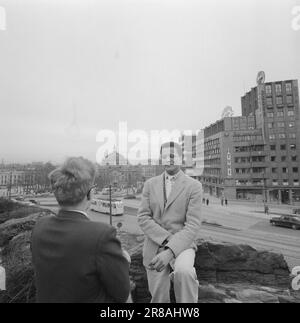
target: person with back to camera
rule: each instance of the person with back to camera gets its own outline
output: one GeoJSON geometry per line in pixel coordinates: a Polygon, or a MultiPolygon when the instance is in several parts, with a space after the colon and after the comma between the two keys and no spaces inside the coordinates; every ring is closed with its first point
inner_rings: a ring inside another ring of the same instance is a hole
{"type": "Polygon", "coordinates": [[[81,303],[85,302],[112,303],[122,303],[127,301],[130,292],[129,263],[122,251],[120,242],[116,236],[116,230],[109,225],[98,222],[92,222],[86,212],[90,205],[96,172],[95,166],[89,161],[81,157],[79,158],[69,158],[63,165],[52,172],[49,177],[53,191],[60,208],[57,216],[47,216],[38,220],[33,230],[31,243],[32,257],[35,275],[35,280],[37,292],[36,297],[36,302],[56,302],[81,303]]]}

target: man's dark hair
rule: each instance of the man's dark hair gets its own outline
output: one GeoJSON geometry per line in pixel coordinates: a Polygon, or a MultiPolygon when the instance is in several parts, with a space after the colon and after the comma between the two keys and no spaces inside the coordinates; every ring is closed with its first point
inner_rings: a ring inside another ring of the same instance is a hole
{"type": "Polygon", "coordinates": [[[180,144],[172,141],[168,142],[166,142],[161,145],[160,151],[160,155],[162,155],[162,152],[163,148],[170,148],[168,147],[176,149],[178,154],[181,156],[182,156],[182,148],[180,144]]]}

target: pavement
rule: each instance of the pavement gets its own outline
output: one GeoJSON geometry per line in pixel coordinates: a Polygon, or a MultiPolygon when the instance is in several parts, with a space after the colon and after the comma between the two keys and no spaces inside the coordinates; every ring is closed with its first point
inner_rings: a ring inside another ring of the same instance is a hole
{"type": "MultiPolygon", "coordinates": [[[[225,242],[241,244],[247,244],[260,250],[266,250],[283,254],[291,269],[296,266],[300,266],[300,231],[295,231],[291,229],[270,226],[269,219],[278,214],[286,214],[291,213],[292,207],[288,206],[270,206],[270,215],[268,216],[263,213],[263,204],[236,202],[229,202],[228,206],[221,206],[220,200],[211,198],[209,206],[203,205],[202,212],[202,218],[204,222],[199,232],[199,238],[208,239],[219,242],[225,242]]],[[[112,216],[112,222],[115,227],[120,221],[122,225],[121,230],[133,234],[143,234],[138,225],[136,215],[140,200],[123,200],[124,204],[124,215],[120,216],[112,216]]],[[[93,221],[98,221],[110,223],[110,215],[89,211],[89,215],[93,221]]],[[[39,200],[43,207],[57,211],[58,207],[54,199],[55,198],[39,200]]]]}

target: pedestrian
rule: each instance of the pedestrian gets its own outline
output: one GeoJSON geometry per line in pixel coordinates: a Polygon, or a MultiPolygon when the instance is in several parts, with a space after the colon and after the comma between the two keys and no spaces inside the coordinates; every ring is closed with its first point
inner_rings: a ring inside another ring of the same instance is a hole
{"type": "Polygon", "coordinates": [[[265,205],[265,214],[268,215],[269,215],[269,209],[268,205],[265,205]]]}
{"type": "Polygon", "coordinates": [[[209,199],[206,200],[206,205],[209,206],[209,199]]]}
{"type": "Polygon", "coordinates": [[[221,205],[224,206],[224,199],[222,197],[221,201],[221,205]]]}
{"type": "Polygon", "coordinates": [[[225,206],[228,206],[228,201],[226,197],[225,202],[225,206]]]}

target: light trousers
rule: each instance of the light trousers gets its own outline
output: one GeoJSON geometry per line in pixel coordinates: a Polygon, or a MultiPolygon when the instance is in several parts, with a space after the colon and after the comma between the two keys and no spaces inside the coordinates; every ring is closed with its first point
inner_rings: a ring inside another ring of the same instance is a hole
{"type": "Polygon", "coordinates": [[[198,292],[199,284],[194,266],[195,258],[195,249],[187,249],[178,255],[176,259],[172,261],[170,265],[165,268],[162,272],[158,272],[155,270],[146,269],[147,273],[148,285],[151,296],[152,296],[151,303],[170,303],[170,281],[173,280],[176,303],[198,303],[198,292]],[[170,274],[171,266],[175,270],[170,274]]]}

